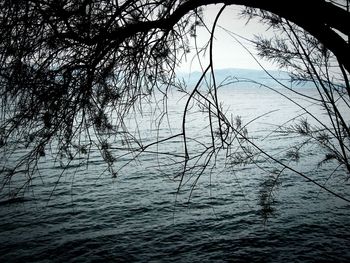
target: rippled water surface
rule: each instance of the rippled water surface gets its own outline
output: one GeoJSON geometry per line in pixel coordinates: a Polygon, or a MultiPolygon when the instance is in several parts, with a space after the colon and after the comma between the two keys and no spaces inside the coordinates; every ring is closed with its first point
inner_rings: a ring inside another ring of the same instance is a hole
{"type": "MultiPolygon", "coordinates": [[[[146,154],[119,172],[115,179],[106,171],[106,164],[92,151],[89,166],[73,166],[64,173],[56,186],[56,182],[63,172],[48,156],[42,159],[40,177],[35,178],[25,196],[12,203],[2,203],[0,207],[0,262],[350,262],[350,204],[321,190],[301,177],[289,172],[282,173],[279,184],[275,191],[274,213],[265,221],[259,201],[268,174],[255,166],[238,166],[234,169],[224,169],[224,161],[218,155],[218,166],[210,172],[203,173],[190,197],[192,177],[177,194],[178,182],[171,176],[179,172],[173,166],[162,166],[163,161],[152,154],[146,154]]],[[[276,128],[272,124],[281,124],[301,112],[286,99],[271,91],[254,88],[247,89],[228,87],[221,90],[219,95],[227,107],[227,111],[240,116],[245,123],[272,110],[276,110],[260,118],[248,126],[250,136],[255,137],[260,146],[280,157],[283,150],[297,138],[277,133],[264,140],[258,140],[276,128]]],[[[298,163],[290,164],[322,184],[327,181],[327,186],[348,198],[350,185],[343,170],[337,170],[329,180],[329,174],[336,168],[337,163],[328,163],[319,169],[314,168],[323,153],[320,149],[310,146],[298,163]]],[[[169,122],[175,125],[181,121],[183,108],[177,104],[180,96],[175,94],[169,103],[169,122]]],[[[194,136],[205,136],[195,129],[203,120],[196,115],[191,117],[188,125],[193,128],[194,136]]],[[[174,139],[164,146],[174,150],[183,145],[174,139]]],[[[305,105],[323,118],[323,112],[304,100],[305,105]]],[[[313,96],[315,90],[302,88],[303,92],[313,96]]],[[[145,124],[140,131],[145,133],[153,127],[145,124]]],[[[261,163],[261,167],[268,167],[269,163],[261,163]]]]}

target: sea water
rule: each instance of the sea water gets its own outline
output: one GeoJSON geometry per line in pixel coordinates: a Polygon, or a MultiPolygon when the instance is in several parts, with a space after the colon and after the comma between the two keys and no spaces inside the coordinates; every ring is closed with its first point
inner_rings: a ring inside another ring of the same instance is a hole
{"type": "MultiPolygon", "coordinates": [[[[112,177],[96,148],[91,149],[88,165],[73,165],[64,170],[47,155],[40,160],[40,173],[32,181],[23,198],[16,202],[2,204],[0,208],[0,262],[350,262],[350,204],[326,192],[300,176],[289,171],[283,171],[273,192],[272,212],[266,216],[262,211],[261,196],[264,185],[274,164],[267,159],[259,158],[259,165],[228,165],[223,155],[218,155],[215,166],[211,165],[198,179],[187,174],[178,192],[179,178],[184,164],[171,164],[178,157],[170,155],[155,155],[154,150],[182,155],[184,148],[181,136],[160,144],[157,148],[150,148],[112,177]]],[[[271,90],[257,87],[246,88],[230,86],[219,89],[218,96],[228,116],[241,116],[242,123],[249,123],[247,130],[252,140],[270,154],[325,186],[348,198],[350,185],[345,170],[335,169],[338,163],[332,162],[317,166],[325,152],[316,145],[309,145],[297,163],[285,159],[286,149],[302,138],[296,135],[277,132],[279,125],[292,124],[294,116],[302,116],[302,110],[287,98],[293,98],[325,122],[327,117],[320,107],[290,91],[282,90],[287,97],[283,97],[271,90]]],[[[155,103],[144,106],[137,132],[139,137],[145,137],[145,144],[176,134],[181,131],[186,100],[181,93],[174,92],[168,97],[167,112],[162,125],[156,126],[155,103]]],[[[208,116],[194,110],[186,116],[186,127],[189,131],[188,137],[210,142],[211,137],[207,127],[208,116]]],[[[298,91],[314,98],[317,93],[315,89],[302,87],[298,91]]],[[[201,150],[201,146],[193,143],[189,152],[191,157],[201,150]]],[[[118,160],[118,165],[122,166],[134,156],[126,155],[118,160]]],[[[136,131],[130,121],[131,131],[136,131]]],[[[111,148],[117,149],[118,141],[111,148]]]]}

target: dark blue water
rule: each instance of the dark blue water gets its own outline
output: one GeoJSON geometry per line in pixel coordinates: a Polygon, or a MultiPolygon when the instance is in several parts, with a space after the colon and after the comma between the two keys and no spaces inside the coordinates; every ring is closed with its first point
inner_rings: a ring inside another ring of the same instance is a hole
{"type": "MultiPolygon", "coordinates": [[[[224,156],[218,156],[217,165],[211,172],[207,171],[199,179],[193,192],[191,190],[195,178],[186,177],[182,189],[177,193],[178,182],[174,176],[182,167],[169,165],[168,159],[148,153],[118,172],[118,176],[114,178],[106,170],[106,165],[92,148],[89,165],[76,165],[66,170],[57,184],[57,180],[63,172],[48,154],[40,162],[40,175],[34,179],[22,198],[12,203],[2,203],[0,207],[0,262],[350,262],[350,204],[320,189],[299,176],[287,171],[281,174],[278,185],[274,190],[273,212],[266,218],[260,204],[262,192],[270,175],[253,165],[226,167],[224,156]]],[[[282,157],[283,149],[299,139],[294,136],[275,134],[263,141],[264,136],[278,124],[297,114],[299,110],[272,92],[255,89],[232,89],[226,88],[219,94],[235,115],[240,115],[246,121],[271,110],[277,110],[272,114],[266,116],[249,125],[249,131],[257,143],[278,157],[282,157]]],[[[310,146],[299,162],[290,164],[319,182],[326,182],[328,187],[349,198],[349,184],[344,170],[339,169],[329,178],[337,164],[331,162],[317,168],[317,163],[323,152],[315,146],[310,146]]],[[[169,110],[170,122],[176,126],[181,119],[183,109],[176,104],[177,96],[169,110]]],[[[176,151],[182,145],[178,139],[159,147],[176,151]]],[[[189,126],[195,128],[203,121],[194,113],[189,126]]],[[[203,131],[194,129],[193,136],[204,139],[203,131]]],[[[155,127],[145,124],[141,130],[146,134],[155,127]]],[[[268,168],[273,164],[262,161],[259,165],[268,168]]],[[[120,163],[128,161],[126,156],[120,163]]],[[[312,93],[308,88],[303,92],[312,93]]]]}

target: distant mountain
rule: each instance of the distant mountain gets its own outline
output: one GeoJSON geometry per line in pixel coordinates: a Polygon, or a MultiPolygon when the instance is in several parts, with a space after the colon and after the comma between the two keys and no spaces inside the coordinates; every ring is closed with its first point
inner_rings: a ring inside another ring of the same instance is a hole
{"type": "MultiPolygon", "coordinates": [[[[230,86],[239,87],[250,87],[260,85],[252,82],[259,83],[273,87],[281,86],[263,70],[245,69],[227,68],[229,69],[221,69],[215,70],[215,78],[217,84],[223,83],[230,84],[230,86]]],[[[191,87],[195,86],[197,82],[200,78],[203,72],[195,71],[190,73],[178,73],[176,77],[183,79],[188,86],[191,87]]],[[[290,77],[287,72],[281,71],[272,70],[267,72],[270,74],[276,79],[285,85],[290,86],[290,77]]],[[[207,73],[208,81],[211,74],[207,73]]]]}

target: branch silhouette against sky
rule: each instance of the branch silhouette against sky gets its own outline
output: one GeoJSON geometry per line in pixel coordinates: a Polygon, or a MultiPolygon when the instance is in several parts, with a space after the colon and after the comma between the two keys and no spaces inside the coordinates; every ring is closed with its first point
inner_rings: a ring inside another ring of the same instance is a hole
{"type": "MultiPolygon", "coordinates": [[[[331,123],[329,127],[304,109],[321,128],[310,126],[305,122],[294,126],[289,132],[299,131],[329,151],[325,161],[336,160],[349,171],[349,128],[346,115],[338,106],[338,100],[349,106],[350,36],[349,1],[299,0],[287,1],[265,0],[227,0],[107,1],[84,0],[74,1],[34,0],[3,0],[0,5],[0,80],[1,102],[0,141],[2,156],[2,191],[11,184],[15,175],[24,174],[25,181],[9,193],[14,196],[27,188],[39,169],[37,162],[49,152],[66,167],[78,159],[88,164],[90,150],[96,146],[107,165],[107,170],[114,176],[119,175],[114,163],[121,158],[114,155],[119,150],[123,152],[120,156],[133,156],[130,161],[152,148],[176,138],[182,141],[183,153],[167,153],[181,168],[175,178],[179,180],[179,190],[186,175],[192,173],[191,178],[198,178],[208,169],[215,166],[216,155],[223,151],[244,163],[248,161],[255,162],[256,158],[264,156],[278,164],[281,170],[293,171],[327,191],[345,200],[345,198],[267,153],[252,141],[247,134],[246,127],[239,118],[232,119],[226,116],[218,98],[217,91],[221,84],[215,77],[215,69],[230,65],[223,59],[230,50],[214,47],[223,33],[246,53],[251,62],[241,62],[242,57],[238,56],[232,66],[247,67],[278,68],[290,71],[295,81],[310,81],[314,83],[321,97],[314,100],[325,109],[331,123]],[[159,119],[165,122],[167,114],[166,98],[171,89],[181,90],[188,99],[183,110],[182,127],[181,131],[168,137],[158,137],[155,141],[145,144],[139,137],[139,129],[136,133],[129,129],[125,122],[130,115],[142,112],[142,105],[157,93],[163,94],[163,102],[158,106],[164,110],[159,119]],[[211,141],[198,155],[189,155],[189,141],[197,141],[187,135],[187,114],[194,102],[208,118],[211,141]],[[202,69],[202,74],[195,86],[188,89],[176,77],[176,73],[190,68],[194,50],[195,60],[204,53],[207,59],[192,65],[195,70],[202,69]],[[233,32],[237,25],[230,26],[238,12],[243,17],[240,26],[248,21],[247,28],[254,29],[257,36],[252,40],[244,40],[244,27],[238,34],[233,32]],[[110,133],[115,135],[114,141],[122,145],[113,146],[109,137],[110,133]],[[25,148],[16,160],[12,160],[21,148],[25,148]],[[232,153],[239,148],[242,152],[241,156],[232,153]],[[250,51],[250,45],[257,51],[250,51]],[[189,64],[183,64],[186,57],[189,64]],[[257,53],[265,62],[257,58],[257,53]]],[[[289,156],[297,156],[301,146],[289,156]]]]}

